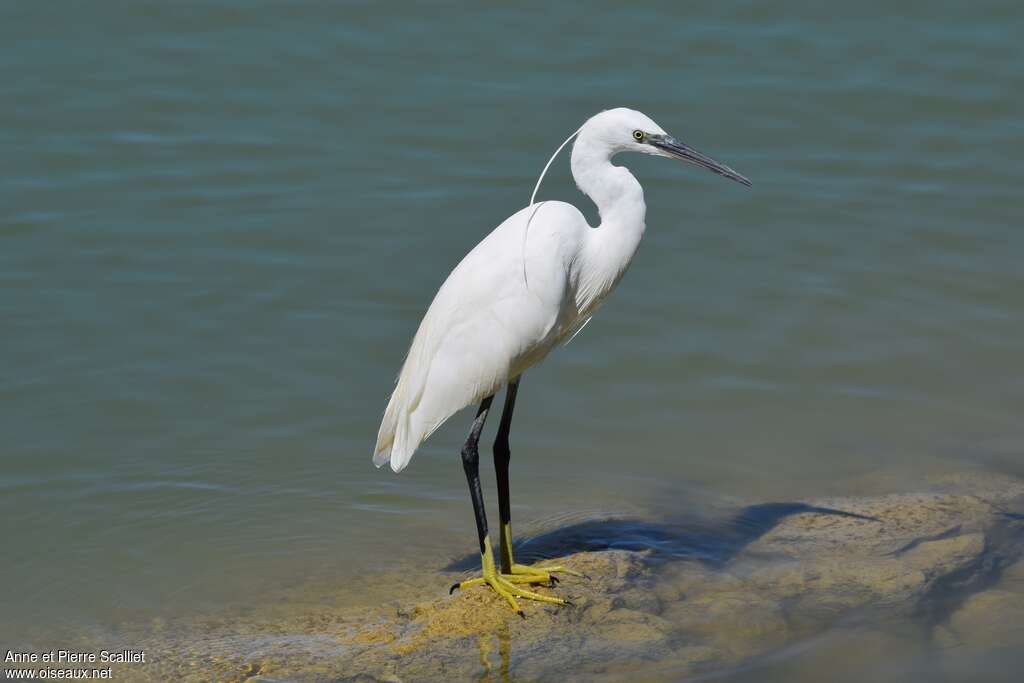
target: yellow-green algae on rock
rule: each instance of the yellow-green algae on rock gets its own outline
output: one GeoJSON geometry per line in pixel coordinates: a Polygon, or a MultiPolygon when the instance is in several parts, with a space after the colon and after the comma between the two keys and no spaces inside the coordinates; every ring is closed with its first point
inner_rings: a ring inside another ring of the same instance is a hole
{"type": "MultiPolygon", "coordinates": [[[[973,474],[929,482],[920,492],[860,498],[836,498],[780,507],[770,523],[756,528],[725,557],[662,557],[654,550],[609,550],[580,552],[550,559],[586,573],[587,579],[566,578],[553,592],[573,600],[574,608],[525,603],[526,619],[517,618],[497,595],[483,587],[446,595],[450,573],[416,579],[398,571],[373,576],[373,582],[388,585],[392,599],[385,605],[352,607],[352,597],[368,587],[347,579],[342,586],[303,587],[250,608],[134,631],[132,647],[146,647],[153,665],[124,670],[129,680],[342,681],[513,680],[676,680],[685,675],[747,665],[832,629],[847,629],[868,650],[885,645],[855,625],[897,619],[926,621],[939,641],[952,644],[999,639],[999,634],[983,635],[991,608],[1024,613],[1024,571],[1019,564],[1024,483],[1009,477],[973,474]]],[[[753,505],[747,511],[776,508],[753,505]]]]}

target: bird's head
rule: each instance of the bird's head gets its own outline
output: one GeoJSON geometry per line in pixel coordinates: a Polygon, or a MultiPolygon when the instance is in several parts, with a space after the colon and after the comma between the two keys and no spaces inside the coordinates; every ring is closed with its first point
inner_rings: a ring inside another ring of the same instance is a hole
{"type": "Polygon", "coordinates": [[[636,152],[686,161],[750,187],[752,183],[745,177],[729,167],[701,153],[669,134],[645,114],[628,108],[617,108],[604,111],[590,118],[579,131],[579,141],[587,140],[606,148],[611,156],[620,152],[636,152]]]}

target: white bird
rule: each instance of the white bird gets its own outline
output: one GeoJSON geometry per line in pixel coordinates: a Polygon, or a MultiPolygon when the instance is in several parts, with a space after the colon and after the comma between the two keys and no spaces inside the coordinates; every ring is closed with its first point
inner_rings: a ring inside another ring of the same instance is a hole
{"type": "Polygon", "coordinates": [[[522,584],[553,583],[552,571],[575,573],[562,567],[531,567],[515,564],[512,555],[508,477],[510,424],[520,377],[557,346],[568,342],[587,322],[627,271],[645,231],[645,204],[642,186],[626,168],[612,164],[612,157],[621,152],[637,152],[687,161],[749,186],[747,178],[675,139],[643,113],[619,107],[593,116],[577,131],[571,157],[571,171],[578,188],[598,206],[601,224],[593,228],[575,206],[558,200],[533,203],[505,220],[463,258],[437,292],[415,335],[380,426],[373,461],[378,468],[388,462],[396,473],[405,468],[419,445],[452,415],[473,402],[481,404],[461,453],[477,522],[483,576],[453,586],[489,585],[522,615],[515,597],[565,604],[564,600],[521,588],[522,584]],[[501,526],[499,573],[493,558],[478,473],[478,441],[495,393],[507,383],[506,399],[494,447],[501,526]]]}

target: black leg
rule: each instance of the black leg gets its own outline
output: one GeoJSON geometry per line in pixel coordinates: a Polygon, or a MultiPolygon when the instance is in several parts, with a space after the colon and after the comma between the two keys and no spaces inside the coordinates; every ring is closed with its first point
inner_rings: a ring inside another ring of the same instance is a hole
{"type": "Polygon", "coordinates": [[[560,605],[571,604],[561,598],[537,593],[523,588],[522,584],[553,582],[554,578],[546,568],[529,571],[514,572],[512,563],[508,481],[508,468],[510,452],[508,445],[508,436],[518,382],[517,377],[509,385],[495,449],[495,461],[497,470],[502,522],[502,573],[519,575],[505,579],[499,574],[495,565],[488,533],[486,516],[479,478],[478,442],[493,399],[493,395],[484,399],[479,408],[468,438],[462,450],[462,458],[476,518],[481,554],[481,576],[454,584],[449,591],[486,584],[498,593],[520,616],[525,616],[517,603],[516,597],[560,605]]]}
{"type": "Polygon", "coordinates": [[[479,462],[478,449],[478,442],[493,399],[493,395],[483,399],[471,428],[470,433],[462,450],[463,465],[470,491],[477,527],[481,552],[482,556],[485,551],[485,542],[488,532],[486,515],[479,477],[478,466],[479,462]]]}
{"type": "Polygon", "coordinates": [[[513,412],[520,378],[518,377],[509,382],[506,393],[505,402],[493,450],[499,501],[499,512],[501,528],[500,549],[500,560],[502,572],[508,574],[512,572],[513,561],[511,543],[510,518],[510,497],[508,472],[510,460],[509,436],[513,412]]]}

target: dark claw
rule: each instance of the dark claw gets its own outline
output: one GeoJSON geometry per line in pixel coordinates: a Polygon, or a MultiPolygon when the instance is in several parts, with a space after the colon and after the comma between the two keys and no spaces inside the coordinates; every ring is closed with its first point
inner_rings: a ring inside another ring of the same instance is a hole
{"type": "Polygon", "coordinates": [[[516,613],[524,620],[526,619],[526,615],[521,609],[516,613]]]}
{"type": "Polygon", "coordinates": [[[552,587],[556,585],[560,582],[560,580],[557,576],[553,575],[549,575],[549,580],[552,587]]]}
{"type": "Polygon", "coordinates": [[[449,593],[449,595],[451,595],[460,587],[460,583],[457,582],[451,586],[449,593]]]}

